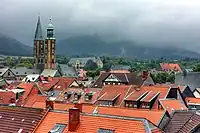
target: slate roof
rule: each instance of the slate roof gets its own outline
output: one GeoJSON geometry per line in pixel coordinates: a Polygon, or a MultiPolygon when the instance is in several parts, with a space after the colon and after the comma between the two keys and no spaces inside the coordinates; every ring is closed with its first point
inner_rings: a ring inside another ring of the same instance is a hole
{"type": "Polygon", "coordinates": [[[127,65],[112,65],[111,70],[129,70],[131,67],[127,65]]]}
{"type": "Polygon", "coordinates": [[[10,70],[17,76],[25,76],[29,74],[40,74],[41,72],[41,70],[37,69],[29,69],[25,67],[18,67],[10,70]]]}
{"type": "Polygon", "coordinates": [[[173,115],[172,116],[164,129],[164,132],[167,133],[188,133],[195,129],[196,127],[200,125],[200,117],[199,113],[192,111],[175,111],[173,115]]]}
{"type": "Polygon", "coordinates": [[[86,65],[84,64],[86,64],[88,60],[93,60],[91,61],[96,62],[98,58],[99,57],[95,58],[97,57],[87,57],[85,58],[71,58],[69,62],[67,63],[70,65],[74,64],[78,61],[82,64],[86,65]]]}
{"type": "Polygon", "coordinates": [[[0,71],[0,76],[3,76],[5,73],[9,68],[1,68],[0,71]]]}
{"type": "MultiPolygon", "coordinates": [[[[93,133],[98,132],[99,129],[103,129],[114,130],[115,132],[124,133],[145,133],[143,132],[149,133],[151,129],[149,127],[148,121],[145,119],[130,118],[124,117],[119,117],[108,115],[88,114],[81,114],[80,117],[80,123],[77,128],[75,132],[89,133],[93,133]]],[[[57,123],[66,124],[66,127],[64,131],[66,133],[68,133],[68,122],[69,114],[64,112],[49,112],[40,125],[36,131],[36,133],[45,133],[51,131],[55,124],[57,123]]]]}
{"type": "Polygon", "coordinates": [[[197,88],[200,87],[200,72],[190,72],[188,73],[177,73],[175,76],[175,84],[178,85],[184,86],[187,85],[190,87],[191,91],[193,91],[197,88]]]}
{"type": "Polygon", "coordinates": [[[41,23],[40,20],[40,16],[38,16],[38,20],[36,29],[35,34],[35,35],[34,39],[37,40],[43,40],[43,36],[41,23]]]}
{"type": "Polygon", "coordinates": [[[1,124],[0,132],[3,133],[19,133],[20,130],[22,130],[22,133],[34,132],[33,131],[41,120],[45,114],[45,111],[42,109],[25,108],[21,107],[16,107],[0,106],[0,126],[1,124]]]}
{"type": "Polygon", "coordinates": [[[138,73],[113,73],[105,72],[107,73],[102,73],[95,82],[92,86],[92,88],[102,88],[103,86],[103,81],[108,77],[110,76],[108,75],[112,75],[111,74],[115,76],[122,82],[128,83],[130,85],[142,85],[143,83],[142,76],[138,73]]]}
{"type": "Polygon", "coordinates": [[[74,67],[70,67],[66,64],[59,64],[59,66],[61,70],[62,75],[65,77],[77,77],[78,75],[74,67]]]}
{"type": "Polygon", "coordinates": [[[45,77],[50,77],[48,76],[53,77],[57,75],[55,74],[59,71],[58,70],[48,69],[44,69],[41,74],[41,75],[45,77]]]}

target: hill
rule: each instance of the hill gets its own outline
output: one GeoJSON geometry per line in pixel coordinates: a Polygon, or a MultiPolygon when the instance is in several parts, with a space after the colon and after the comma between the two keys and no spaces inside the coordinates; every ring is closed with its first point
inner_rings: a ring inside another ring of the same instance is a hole
{"type": "Polygon", "coordinates": [[[132,41],[123,41],[111,42],[109,43],[103,40],[96,36],[79,36],[75,37],[72,37],[58,41],[56,50],[57,54],[66,55],[75,55],[79,54],[79,55],[83,54],[100,55],[115,55],[117,56],[122,55],[131,57],[144,58],[148,58],[146,59],[153,58],[158,58],[162,57],[167,58],[172,58],[176,59],[188,57],[189,58],[199,58],[200,54],[195,52],[171,46],[165,47],[154,47],[150,44],[148,45],[142,44],[142,45],[132,41]]]}
{"type": "Polygon", "coordinates": [[[0,54],[6,55],[10,55],[17,56],[24,55],[22,56],[32,55],[32,47],[30,47],[26,45],[25,45],[19,41],[15,39],[5,35],[1,34],[0,35],[0,54]]]}

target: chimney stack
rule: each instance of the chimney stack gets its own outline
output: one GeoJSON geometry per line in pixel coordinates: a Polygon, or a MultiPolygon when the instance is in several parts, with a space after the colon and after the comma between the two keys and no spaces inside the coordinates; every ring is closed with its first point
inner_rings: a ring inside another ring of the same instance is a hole
{"type": "Polygon", "coordinates": [[[80,103],[75,103],[75,106],[74,107],[79,109],[81,113],[82,111],[82,104],[80,103]]]}
{"type": "Polygon", "coordinates": [[[80,122],[80,109],[78,108],[70,108],[69,111],[69,118],[68,127],[68,131],[73,131],[71,132],[76,131],[76,129],[80,122]]]}
{"type": "Polygon", "coordinates": [[[46,100],[46,109],[50,108],[51,109],[53,110],[54,108],[54,101],[50,100],[46,100]]]}

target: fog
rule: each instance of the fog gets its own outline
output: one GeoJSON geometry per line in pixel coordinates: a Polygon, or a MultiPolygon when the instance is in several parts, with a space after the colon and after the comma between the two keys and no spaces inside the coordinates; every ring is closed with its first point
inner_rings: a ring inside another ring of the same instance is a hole
{"type": "Polygon", "coordinates": [[[38,15],[40,14],[44,32],[49,22],[49,18],[52,18],[52,22],[55,28],[56,36],[58,40],[72,36],[83,35],[97,35],[107,40],[132,40],[149,45],[173,45],[197,51],[196,49],[200,48],[200,0],[1,0],[0,5],[0,33],[8,35],[28,45],[32,45],[38,15]]]}

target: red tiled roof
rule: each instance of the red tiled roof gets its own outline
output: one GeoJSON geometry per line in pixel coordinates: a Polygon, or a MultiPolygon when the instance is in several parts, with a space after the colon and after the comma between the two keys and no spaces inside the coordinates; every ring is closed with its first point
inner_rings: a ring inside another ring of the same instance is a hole
{"type": "Polygon", "coordinates": [[[38,85],[42,91],[48,91],[52,88],[58,83],[59,79],[52,79],[51,81],[47,82],[38,82],[38,85]]]}
{"type": "Polygon", "coordinates": [[[138,91],[134,91],[128,96],[127,97],[125,100],[136,101],[143,96],[149,92],[145,90],[140,90],[138,91]]]}
{"type": "Polygon", "coordinates": [[[36,84],[34,83],[22,83],[18,85],[17,88],[21,88],[25,90],[25,91],[22,97],[24,98],[22,99],[26,99],[29,94],[34,86],[36,84]]]}
{"type": "Polygon", "coordinates": [[[99,95],[101,90],[97,88],[84,88],[84,93],[82,97],[81,97],[79,101],[80,103],[91,104],[95,104],[97,100],[97,98],[99,95]],[[85,95],[88,93],[92,93],[92,97],[91,100],[85,100],[85,95]]]}
{"type": "Polygon", "coordinates": [[[188,110],[186,106],[185,106],[183,102],[182,104],[180,100],[170,100],[164,99],[166,100],[159,100],[164,109],[166,109],[170,115],[173,111],[178,110],[188,110]]]}
{"type": "Polygon", "coordinates": [[[11,103],[10,99],[11,101],[11,98],[15,98],[13,99],[16,100],[16,96],[15,93],[14,93],[11,91],[2,91],[4,92],[0,92],[0,104],[10,104],[11,103]]]}
{"type": "Polygon", "coordinates": [[[181,68],[180,68],[179,64],[165,63],[160,63],[160,65],[163,71],[175,71],[182,72],[181,68]]]}
{"type": "Polygon", "coordinates": [[[144,102],[149,102],[154,98],[160,94],[160,92],[156,92],[155,90],[155,92],[151,91],[142,99],[140,100],[144,102]]]}
{"type": "Polygon", "coordinates": [[[107,100],[111,98],[111,99],[115,97],[114,96],[116,97],[118,94],[119,96],[115,104],[118,105],[120,105],[123,100],[127,94],[129,90],[129,88],[132,86],[128,85],[108,85],[104,86],[99,96],[100,100],[107,100]],[[104,97],[104,95],[106,95],[105,99],[100,97],[104,97]]]}
{"type": "Polygon", "coordinates": [[[200,104],[200,98],[186,97],[185,101],[186,101],[187,104],[200,104]]]}
{"type": "Polygon", "coordinates": [[[47,96],[37,95],[31,95],[33,96],[29,96],[27,99],[26,103],[24,103],[24,107],[33,107],[33,105],[37,102],[41,102],[45,103],[48,97],[47,96]]]}
{"type": "Polygon", "coordinates": [[[164,116],[165,112],[164,110],[155,110],[139,109],[127,108],[111,107],[100,107],[100,106],[94,110],[97,110],[99,114],[105,114],[112,115],[123,116],[139,118],[145,118],[150,121],[154,124],[158,126],[159,123],[163,116],[164,116]]]}
{"type": "MultiPolygon", "coordinates": [[[[146,132],[144,127],[144,123],[142,121],[138,120],[130,120],[114,118],[104,117],[100,116],[86,115],[81,115],[80,118],[80,123],[78,127],[77,128],[76,132],[81,133],[93,133],[97,132],[99,128],[115,130],[115,132],[124,133],[137,133],[142,133],[146,132]]],[[[68,113],[54,112],[49,112],[45,118],[36,131],[36,133],[46,133],[50,131],[54,126],[57,123],[62,123],[68,125],[68,113]]],[[[68,127],[66,127],[64,131],[64,133],[68,133],[68,127]]]]}
{"type": "Polygon", "coordinates": [[[54,90],[62,90],[68,88],[75,80],[75,78],[65,77],[56,77],[52,79],[57,80],[58,80],[58,81],[54,87],[54,90]]]}
{"type": "Polygon", "coordinates": [[[0,126],[1,124],[0,131],[2,133],[15,133],[19,132],[20,128],[22,131],[22,133],[34,132],[33,131],[41,120],[45,114],[45,111],[41,109],[24,108],[20,107],[16,107],[0,106],[0,126]]]}

